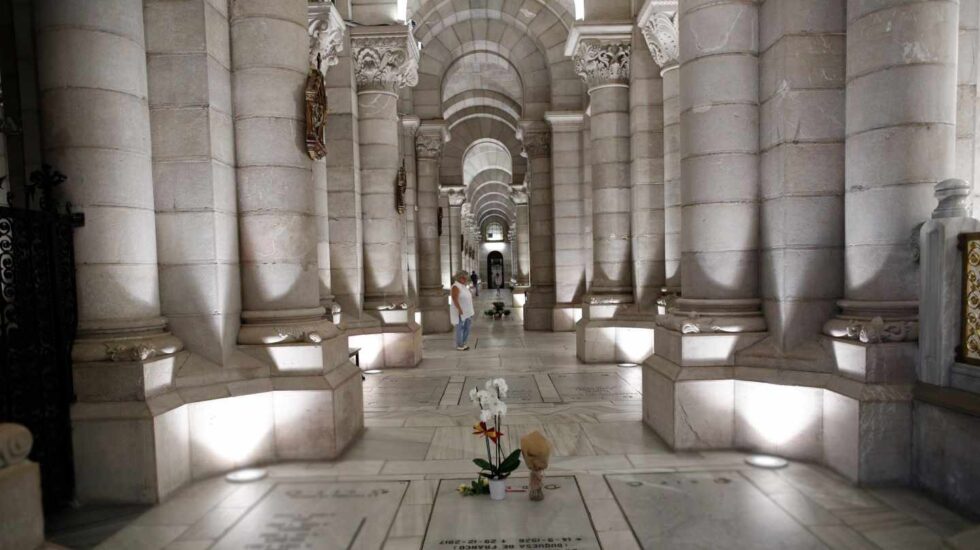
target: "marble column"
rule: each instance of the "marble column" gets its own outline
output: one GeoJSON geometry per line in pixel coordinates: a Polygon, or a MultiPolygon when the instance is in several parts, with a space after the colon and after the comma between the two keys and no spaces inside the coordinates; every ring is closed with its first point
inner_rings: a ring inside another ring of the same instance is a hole
{"type": "Polygon", "coordinates": [[[86,215],[86,225],[75,230],[75,251],[78,310],[78,336],[71,355],[76,363],[98,361],[142,361],[180,351],[182,343],[168,332],[166,320],[161,317],[151,152],[151,133],[147,97],[147,72],[142,1],[134,0],[113,0],[97,11],[82,0],[42,1],[35,5],[39,97],[42,119],[44,160],[69,177],[62,187],[63,197],[86,215]],[[101,67],[106,59],[112,59],[112,71],[101,67]]]}
{"type": "MultiPolygon", "coordinates": [[[[917,259],[908,245],[910,235],[931,213],[933,186],[955,172],[956,63],[959,3],[939,0],[912,4],[890,0],[847,10],[847,50],[845,186],[845,257],[844,296],[840,316],[823,327],[827,335],[867,342],[916,342],[918,326],[917,259]],[[918,45],[910,50],[908,44],[918,45]]],[[[912,365],[893,366],[905,370],[912,365]]]]}
{"type": "MultiPolygon", "coordinates": [[[[346,25],[341,15],[332,3],[314,2],[308,4],[308,31],[310,38],[310,66],[318,69],[323,77],[325,87],[328,81],[327,74],[340,63],[339,55],[343,51],[346,34],[346,25]]],[[[331,258],[329,193],[328,160],[325,154],[313,162],[313,176],[315,199],[314,206],[317,230],[317,250],[320,302],[327,312],[328,318],[332,319],[336,306],[332,288],[333,275],[331,258]]],[[[325,131],[323,137],[325,146],[328,139],[325,131]]]]}
{"type": "Polygon", "coordinates": [[[760,332],[765,330],[765,321],[761,315],[759,293],[759,118],[758,5],[740,0],[727,0],[708,4],[682,3],[680,18],[680,91],[681,157],[683,176],[682,276],[685,296],[677,301],[679,311],[669,326],[679,331],[691,319],[699,332],[760,332]]]}
{"type": "Polygon", "coordinates": [[[351,30],[351,36],[358,101],[362,216],[364,236],[365,312],[385,324],[387,315],[378,312],[406,308],[406,293],[402,269],[404,253],[402,243],[403,224],[395,203],[395,185],[400,163],[399,146],[398,89],[417,84],[418,49],[409,28],[403,26],[379,27],[357,27],[351,30]]]}
{"type": "Polygon", "coordinates": [[[664,217],[664,294],[668,298],[664,304],[671,303],[681,292],[681,176],[679,88],[679,45],[676,12],[657,12],[640,22],[641,30],[654,61],[660,67],[663,95],[662,99],[663,119],[663,181],[664,217]]]}
{"type": "Polygon", "coordinates": [[[957,66],[957,114],[956,131],[957,135],[956,148],[956,177],[974,183],[974,197],[980,196],[980,190],[975,183],[980,159],[978,154],[977,127],[980,122],[977,111],[980,105],[978,93],[978,64],[980,49],[980,0],[960,0],[957,66]]]}
{"type": "Polygon", "coordinates": [[[591,211],[586,212],[582,176],[582,130],[583,112],[549,112],[544,115],[552,129],[552,169],[554,188],[553,212],[554,217],[555,277],[555,305],[553,315],[553,331],[573,331],[582,311],[582,300],[586,291],[584,247],[585,233],[585,216],[591,217],[591,211]]]}
{"type": "Polygon", "coordinates": [[[592,182],[593,204],[593,280],[589,295],[590,304],[627,305],[634,303],[632,279],[631,233],[630,134],[630,35],[624,35],[581,40],[576,47],[574,57],[576,72],[587,82],[590,98],[592,182]]]}
{"type": "Polygon", "coordinates": [[[441,249],[438,223],[439,197],[439,163],[444,145],[450,137],[444,122],[432,122],[426,121],[420,126],[415,138],[418,190],[418,233],[419,255],[419,305],[421,312],[423,334],[447,332],[452,329],[449,319],[448,300],[442,275],[441,249]]]}
{"type": "Polygon", "coordinates": [[[526,287],[530,285],[530,245],[529,241],[530,235],[529,227],[530,223],[529,212],[529,199],[526,186],[513,186],[511,196],[515,206],[517,220],[514,233],[515,243],[515,269],[516,287],[526,287]]]}
{"type": "MultiPolygon", "coordinates": [[[[655,353],[643,366],[644,420],[674,449],[729,448],[736,444],[736,385],[730,368],[735,362],[736,353],[766,338],[759,296],[759,191],[759,5],[755,2],[728,0],[707,3],[688,0],[680,2],[677,18],[680,56],[679,83],[683,226],[681,231],[683,296],[657,320],[655,353]]],[[[662,27],[672,26],[674,17],[660,18],[662,27]]],[[[663,34],[669,42],[673,30],[665,28],[663,34]]]]}
{"type": "Polygon", "coordinates": [[[404,211],[402,215],[404,229],[403,242],[404,256],[402,270],[406,292],[406,301],[417,308],[419,296],[419,261],[417,213],[418,209],[417,200],[418,191],[416,157],[416,136],[420,123],[420,119],[413,115],[403,115],[401,119],[401,157],[404,169],[406,186],[404,197],[404,211]]]}
{"type": "Polygon", "coordinates": [[[448,291],[452,284],[452,273],[450,235],[450,210],[449,195],[445,192],[443,187],[439,187],[439,210],[437,214],[439,226],[439,239],[441,282],[444,289],[448,291]]]}
{"type": "Polygon", "coordinates": [[[633,290],[637,313],[650,319],[656,315],[665,282],[664,139],[663,86],[659,67],[653,58],[642,51],[645,43],[640,29],[634,29],[631,50],[638,53],[630,58],[630,126],[632,210],[631,223],[632,247],[633,290]]]}
{"type": "Polygon", "coordinates": [[[317,234],[312,163],[304,143],[298,137],[305,135],[304,93],[308,76],[310,39],[308,34],[307,3],[302,0],[290,0],[277,4],[237,3],[231,13],[231,33],[239,219],[243,311],[239,342],[243,344],[271,344],[320,340],[324,334],[336,330],[325,317],[325,310],[320,304],[317,253],[317,234]]]}
{"type": "Polygon", "coordinates": [[[448,192],[449,210],[449,234],[450,256],[450,280],[454,277],[456,273],[463,269],[464,264],[462,256],[464,250],[463,245],[462,206],[465,200],[465,195],[462,190],[453,188],[448,192]]]}
{"type": "Polygon", "coordinates": [[[528,163],[528,173],[530,257],[531,261],[530,270],[531,284],[524,311],[524,326],[526,330],[552,330],[555,298],[553,196],[551,170],[551,133],[545,121],[521,121],[520,133],[528,163]]]}

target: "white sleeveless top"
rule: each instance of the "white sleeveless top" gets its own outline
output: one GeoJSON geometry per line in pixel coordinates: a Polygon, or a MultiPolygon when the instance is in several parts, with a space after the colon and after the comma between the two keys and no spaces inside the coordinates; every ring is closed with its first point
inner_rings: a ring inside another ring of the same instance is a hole
{"type": "MultiPolygon", "coordinates": [[[[474,316],[474,308],[472,296],[468,286],[457,282],[452,286],[458,289],[458,300],[463,313],[462,318],[464,320],[474,316]]],[[[452,297],[450,295],[450,319],[452,325],[457,325],[460,320],[459,313],[452,301],[452,297]]]]}

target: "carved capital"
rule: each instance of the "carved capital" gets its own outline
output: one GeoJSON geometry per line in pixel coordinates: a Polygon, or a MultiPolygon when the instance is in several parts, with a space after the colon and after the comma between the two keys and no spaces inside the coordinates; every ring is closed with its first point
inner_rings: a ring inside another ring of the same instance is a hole
{"type": "Polygon", "coordinates": [[[376,27],[363,27],[352,33],[351,37],[356,84],[358,92],[371,91],[383,91],[395,93],[402,87],[414,87],[418,82],[418,71],[419,53],[418,46],[409,27],[405,26],[393,32],[384,27],[380,28],[382,32],[378,32],[376,27]]]}
{"type": "Polygon", "coordinates": [[[423,124],[416,135],[416,151],[417,157],[421,158],[436,159],[440,157],[445,143],[449,141],[449,135],[444,126],[423,124]]]}
{"type": "Polygon", "coordinates": [[[640,28],[649,49],[656,63],[664,70],[678,65],[679,55],[678,20],[676,13],[662,12],[655,12],[648,19],[640,24],[640,28]]]}
{"type": "Polygon", "coordinates": [[[448,199],[449,205],[452,207],[459,208],[465,203],[465,194],[462,187],[454,187],[440,186],[440,194],[448,199]]]}
{"type": "Polygon", "coordinates": [[[511,190],[511,197],[513,202],[517,205],[528,205],[528,192],[526,186],[514,186],[511,190]]]}
{"type": "Polygon", "coordinates": [[[551,136],[549,131],[536,131],[534,132],[523,132],[523,139],[524,151],[528,158],[533,158],[546,157],[550,155],[551,136]]]}
{"type": "Polygon", "coordinates": [[[628,42],[618,41],[606,41],[598,39],[583,39],[577,45],[573,57],[575,72],[587,82],[589,89],[610,84],[628,84],[630,76],[630,59],[631,47],[628,42]]]}
{"type": "Polygon", "coordinates": [[[310,50],[309,55],[310,67],[320,70],[321,74],[325,74],[328,68],[337,64],[339,53],[343,51],[344,36],[346,31],[346,24],[331,0],[310,2],[308,6],[308,32],[310,39],[310,50]]]}
{"type": "Polygon", "coordinates": [[[31,432],[25,427],[19,424],[9,423],[0,423],[0,469],[6,468],[17,464],[26,460],[31,450],[33,443],[33,438],[31,432]]]}

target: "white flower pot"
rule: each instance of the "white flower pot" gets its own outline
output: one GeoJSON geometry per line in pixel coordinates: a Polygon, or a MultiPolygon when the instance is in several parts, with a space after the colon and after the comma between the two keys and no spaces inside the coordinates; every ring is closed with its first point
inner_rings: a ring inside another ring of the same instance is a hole
{"type": "Polygon", "coordinates": [[[491,479],[489,482],[490,496],[491,500],[504,500],[506,495],[506,479],[491,479]]]}

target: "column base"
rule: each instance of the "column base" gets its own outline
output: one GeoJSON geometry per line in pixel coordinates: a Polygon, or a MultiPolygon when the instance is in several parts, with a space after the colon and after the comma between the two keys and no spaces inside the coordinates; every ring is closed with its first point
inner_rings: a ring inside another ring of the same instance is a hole
{"type": "Polygon", "coordinates": [[[449,332],[453,330],[450,320],[449,314],[448,297],[449,293],[439,288],[423,290],[419,296],[420,302],[420,308],[419,306],[423,334],[436,334],[449,332]]]}
{"type": "Polygon", "coordinates": [[[405,308],[403,309],[373,310],[365,309],[366,316],[373,317],[378,323],[374,326],[348,327],[347,333],[351,348],[360,348],[359,359],[361,369],[416,367],[422,361],[422,327],[416,322],[414,309],[405,308]]]}
{"type": "MultiPolygon", "coordinates": [[[[657,333],[658,352],[643,364],[643,420],[675,450],[740,449],[823,463],[856,483],[874,485],[908,483],[910,473],[911,431],[911,385],[871,376],[858,377],[839,372],[806,372],[736,365],[734,354],[765,334],[732,335],[683,335],[659,326],[657,333]],[[700,347],[715,351],[707,355],[700,347]]],[[[896,349],[867,349],[863,364],[872,364],[882,357],[905,354],[896,349]]]]}
{"type": "Polygon", "coordinates": [[[143,362],[76,363],[73,368],[79,400],[72,408],[73,435],[78,499],[83,502],[158,503],[189,482],[242,467],[284,460],[328,460],[338,457],[363,430],[363,403],[361,373],[347,358],[347,336],[339,333],[319,343],[293,343],[243,346],[234,365],[221,367],[187,352],[143,362]]]}
{"type": "Polygon", "coordinates": [[[79,327],[78,335],[72,348],[72,362],[115,361],[138,361],[147,360],[153,357],[173,354],[183,350],[183,343],[167,330],[167,323],[164,317],[134,321],[116,322],[86,322],[79,327]]]}
{"type": "Polygon", "coordinates": [[[519,323],[524,323],[525,317],[524,313],[528,295],[529,286],[515,285],[512,290],[513,305],[512,308],[512,319],[519,323]]]}
{"type": "Polygon", "coordinates": [[[527,293],[527,302],[524,306],[524,329],[535,331],[553,331],[554,287],[550,287],[532,286],[527,293]]]}
{"type": "Polygon", "coordinates": [[[583,317],[576,325],[576,353],[579,360],[588,363],[641,363],[654,352],[654,345],[656,322],[649,317],[638,315],[636,306],[629,295],[605,295],[589,295],[583,307],[583,317]]]}
{"type": "Polygon", "coordinates": [[[581,304],[556,304],[552,311],[552,328],[554,332],[574,332],[576,329],[576,324],[581,320],[583,313],[583,309],[581,304]]]}

